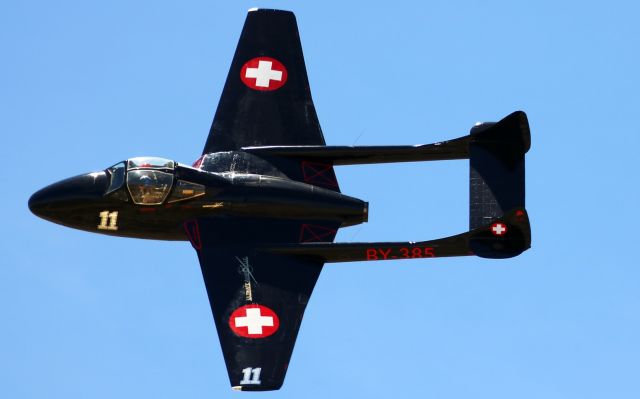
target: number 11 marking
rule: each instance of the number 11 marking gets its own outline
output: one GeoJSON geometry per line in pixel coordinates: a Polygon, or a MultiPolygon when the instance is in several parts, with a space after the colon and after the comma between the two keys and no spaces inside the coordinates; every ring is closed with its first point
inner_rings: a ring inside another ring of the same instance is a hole
{"type": "Polygon", "coordinates": [[[253,368],[249,367],[242,370],[243,375],[243,379],[240,381],[240,385],[257,385],[261,384],[260,377],[261,372],[261,368],[253,368]]]}
{"type": "Polygon", "coordinates": [[[107,230],[114,231],[118,230],[117,222],[118,216],[118,211],[111,212],[107,211],[99,212],[100,224],[96,227],[100,230],[107,230]]]}

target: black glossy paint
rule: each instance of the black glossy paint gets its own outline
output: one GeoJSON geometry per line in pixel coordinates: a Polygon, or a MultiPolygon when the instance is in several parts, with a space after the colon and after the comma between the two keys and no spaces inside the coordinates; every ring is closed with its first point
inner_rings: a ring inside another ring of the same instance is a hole
{"type": "Polygon", "coordinates": [[[215,173],[178,165],[175,171],[175,178],[206,186],[206,195],[178,202],[159,205],[135,205],[125,185],[115,192],[105,195],[108,184],[107,172],[91,173],[63,180],[46,187],[32,195],[28,205],[33,213],[49,221],[74,228],[103,234],[127,237],[169,240],[189,240],[183,229],[184,222],[195,218],[226,217],[278,218],[295,220],[320,219],[334,220],[342,227],[361,223],[367,220],[367,204],[361,200],[315,186],[277,177],[245,173],[215,173]],[[100,213],[105,211],[118,212],[118,230],[112,231],[99,229],[100,213]]]}
{"type": "Polygon", "coordinates": [[[295,16],[292,12],[275,10],[258,10],[248,13],[210,131],[203,153],[238,150],[243,147],[252,146],[283,145],[324,145],[325,142],[312,99],[295,16]],[[277,59],[286,66],[288,73],[287,83],[280,89],[266,92],[250,89],[238,78],[244,63],[257,56],[266,56],[277,59]]]}
{"type": "Polygon", "coordinates": [[[58,224],[86,231],[116,236],[163,240],[189,240],[197,253],[232,388],[243,390],[275,390],[282,386],[306,306],[325,262],[339,262],[476,255],[487,258],[504,258],[516,256],[531,246],[531,234],[524,196],[524,161],[531,141],[525,112],[518,111],[493,124],[485,124],[473,129],[470,135],[443,142],[418,146],[326,147],[312,101],[295,19],[292,12],[273,10],[254,10],[248,15],[201,159],[192,167],[179,164],[162,172],[174,174],[174,182],[164,202],[156,205],[135,204],[126,184],[106,195],[111,175],[109,170],[81,175],[52,184],[33,194],[28,205],[34,214],[58,224]],[[333,165],[442,160],[470,158],[470,231],[450,237],[426,241],[359,243],[332,243],[339,228],[366,222],[368,218],[368,204],[362,200],[341,194],[333,165]],[[275,58],[287,66],[289,76],[285,85],[274,91],[253,90],[240,80],[241,67],[249,60],[258,56],[275,58]],[[244,337],[231,328],[234,311],[258,304],[271,309],[280,319],[279,327],[268,337],[244,337]],[[178,180],[204,188],[204,194],[173,202],[178,180]]]}

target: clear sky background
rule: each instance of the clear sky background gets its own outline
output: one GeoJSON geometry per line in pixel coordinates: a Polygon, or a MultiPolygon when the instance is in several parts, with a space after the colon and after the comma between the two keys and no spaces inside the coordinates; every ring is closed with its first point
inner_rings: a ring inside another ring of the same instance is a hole
{"type": "MultiPolygon", "coordinates": [[[[440,259],[326,265],[307,310],[282,391],[259,395],[266,398],[410,397],[415,398],[640,398],[640,263],[638,259],[638,167],[640,91],[640,7],[635,1],[421,1],[417,2],[321,1],[216,2],[108,1],[104,2],[8,0],[0,13],[0,109],[2,208],[0,236],[0,398],[216,398],[257,395],[231,392],[195,251],[187,244],[106,237],[64,228],[34,217],[27,208],[28,197],[43,186],[73,175],[98,170],[131,156],[156,155],[191,164],[202,150],[248,8],[256,6],[294,10],[297,17],[314,100],[328,144],[423,144],[465,135],[474,122],[497,120],[518,108],[529,113],[533,145],[527,157],[527,205],[532,222],[533,248],[515,259],[493,261],[476,258],[440,259]]],[[[370,201],[370,223],[341,231],[339,241],[422,240],[466,231],[468,220],[468,162],[450,162],[341,167],[336,170],[344,193],[370,201]]]]}

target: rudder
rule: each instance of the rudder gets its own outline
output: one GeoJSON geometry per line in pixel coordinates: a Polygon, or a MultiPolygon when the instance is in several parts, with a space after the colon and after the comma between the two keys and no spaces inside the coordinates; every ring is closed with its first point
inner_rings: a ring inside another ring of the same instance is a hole
{"type": "Polygon", "coordinates": [[[521,111],[516,111],[496,123],[484,123],[474,126],[470,131],[471,139],[469,146],[470,172],[470,230],[484,226],[513,209],[525,209],[525,153],[530,149],[530,133],[528,121],[525,113],[521,111]]]}

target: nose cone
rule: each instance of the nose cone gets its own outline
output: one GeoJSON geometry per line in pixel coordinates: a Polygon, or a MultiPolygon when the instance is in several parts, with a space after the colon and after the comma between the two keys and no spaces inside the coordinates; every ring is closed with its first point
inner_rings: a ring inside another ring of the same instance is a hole
{"type": "Polygon", "coordinates": [[[94,200],[101,199],[107,188],[108,180],[105,171],[85,174],[66,179],[48,186],[34,193],[29,200],[28,204],[31,211],[36,215],[48,220],[65,224],[62,218],[68,213],[94,200]]]}

